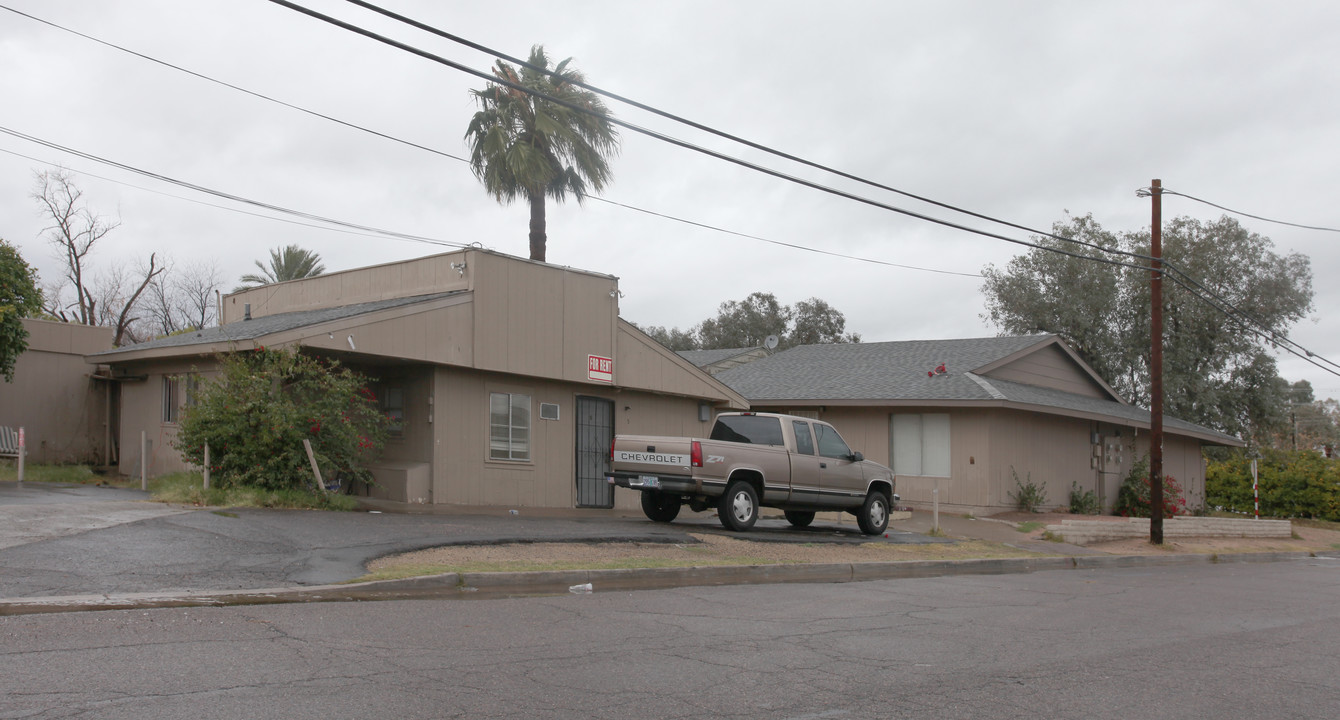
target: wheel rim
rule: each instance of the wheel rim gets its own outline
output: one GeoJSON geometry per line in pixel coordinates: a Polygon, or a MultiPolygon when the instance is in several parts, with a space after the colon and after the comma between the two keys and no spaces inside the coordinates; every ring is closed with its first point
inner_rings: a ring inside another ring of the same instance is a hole
{"type": "Polygon", "coordinates": [[[885,521],[887,516],[885,505],[882,501],[877,500],[872,504],[869,515],[872,524],[877,527],[882,525],[885,521]]]}
{"type": "Polygon", "coordinates": [[[746,522],[752,517],[753,509],[748,493],[742,491],[736,493],[732,502],[732,513],[735,519],[740,522],[746,522]]]}

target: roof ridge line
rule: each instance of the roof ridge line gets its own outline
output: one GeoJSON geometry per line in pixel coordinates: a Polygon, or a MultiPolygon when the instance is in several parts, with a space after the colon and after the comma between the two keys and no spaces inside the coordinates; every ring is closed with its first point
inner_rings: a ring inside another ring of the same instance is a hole
{"type": "Polygon", "coordinates": [[[964,375],[971,379],[985,390],[993,399],[1000,400],[1007,400],[1006,396],[993,386],[984,378],[970,371],[965,371],[964,375]]]}

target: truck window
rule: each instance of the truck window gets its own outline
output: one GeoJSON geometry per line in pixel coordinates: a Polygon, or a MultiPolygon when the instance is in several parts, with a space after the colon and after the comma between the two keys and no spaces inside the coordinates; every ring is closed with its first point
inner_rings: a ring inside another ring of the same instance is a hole
{"type": "Polygon", "coordinates": [[[725,416],[719,417],[711,432],[710,439],[715,440],[764,445],[784,445],[779,418],[745,415],[743,416],[725,416]]]}
{"type": "Polygon", "coordinates": [[[819,452],[821,456],[839,459],[849,459],[852,454],[849,447],[836,431],[830,426],[815,424],[819,452]]]}
{"type": "Polygon", "coordinates": [[[814,447],[809,425],[808,423],[800,421],[793,421],[793,427],[795,435],[797,451],[799,454],[814,455],[814,447]]]}

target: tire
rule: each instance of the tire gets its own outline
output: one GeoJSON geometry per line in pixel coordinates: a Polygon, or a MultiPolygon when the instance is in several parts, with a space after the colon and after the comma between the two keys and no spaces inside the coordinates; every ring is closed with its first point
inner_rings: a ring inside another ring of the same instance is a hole
{"type": "Polygon", "coordinates": [[[793,527],[800,528],[804,528],[810,526],[815,517],[816,513],[812,511],[789,511],[783,511],[787,520],[793,527]]]}
{"type": "Polygon", "coordinates": [[[737,481],[730,484],[718,503],[718,516],[721,523],[727,530],[739,532],[747,531],[754,526],[758,516],[758,499],[756,491],[749,483],[742,481],[737,481]]]}
{"type": "Polygon", "coordinates": [[[642,491],[641,496],[641,504],[645,515],[654,522],[669,523],[677,517],[682,504],[679,496],[656,491],[642,491]]]}
{"type": "Polygon", "coordinates": [[[867,496],[857,515],[858,525],[863,533],[869,535],[877,535],[883,533],[887,528],[889,520],[890,502],[889,497],[883,492],[879,490],[871,490],[867,496]]]}

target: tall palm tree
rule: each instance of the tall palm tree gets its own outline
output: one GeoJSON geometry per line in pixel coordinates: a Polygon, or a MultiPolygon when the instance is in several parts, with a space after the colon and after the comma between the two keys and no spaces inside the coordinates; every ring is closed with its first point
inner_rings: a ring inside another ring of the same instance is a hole
{"type": "Polygon", "coordinates": [[[235,288],[234,292],[253,287],[321,275],[325,270],[318,253],[303,249],[294,244],[288,246],[271,250],[269,266],[264,265],[258,260],[254,261],[256,266],[261,270],[262,274],[245,274],[240,279],[240,285],[235,288]]]}
{"type": "MultiPolygon", "coordinates": [[[[590,190],[600,192],[612,177],[607,158],[618,152],[619,139],[603,101],[594,93],[572,84],[585,82],[584,74],[570,67],[571,57],[557,64],[551,76],[531,67],[516,68],[500,60],[492,72],[501,80],[519,85],[523,90],[492,82],[483,90],[471,90],[480,108],[473,116],[465,136],[471,148],[471,168],[490,194],[503,205],[524,196],[530,208],[530,258],[544,262],[546,253],[545,196],[561,201],[571,194],[580,204],[590,190]],[[565,101],[590,112],[583,112],[537,97],[534,92],[565,101]]],[[[531,66],[548,70],[550,66],[542,44],[533,47],[528,61],[531,66]]]]}

